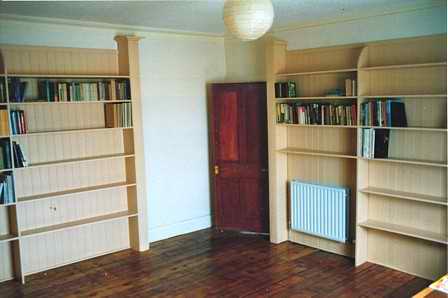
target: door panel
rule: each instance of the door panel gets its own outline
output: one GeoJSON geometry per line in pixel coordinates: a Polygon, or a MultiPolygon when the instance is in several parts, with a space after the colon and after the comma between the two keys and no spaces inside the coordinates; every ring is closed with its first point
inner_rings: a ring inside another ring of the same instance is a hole
{"type": "Polygon", "coordinates": [[[266,83],[248,83],[246,84],[215,84],[212,88],[213,96],[211,105],[212,109],[211,116],[212,170],[212,176],[214,188],[215,224],[217,228],[244,230],[258,232],[268,232],[268,209],[267,136],[266,107],[266,83]]]}
{"type": "Polygon", "coordinates": [[[238,161],[239,159],[238,125],[238,101],[237,92],[228,92],[221,93],[218,99],[219,105],[217,110],[218,116],[217,118],[221,120],[218,124],[217,128],[218,142],[220,145],[218,149],[219,155],[219,160],[226,161],[238,161]]]}

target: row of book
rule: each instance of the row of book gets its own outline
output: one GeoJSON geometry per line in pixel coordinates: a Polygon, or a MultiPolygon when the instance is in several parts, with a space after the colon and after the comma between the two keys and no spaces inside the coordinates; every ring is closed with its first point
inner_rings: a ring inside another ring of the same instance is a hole
{"type": "Polygon", "coordinates": [[[298,124],[336,125],[357,125],[357,109],[356,104],[337,104],[315,103],[311,104],[291,103],[282,103],[277,105],[277,123],[298,124]]]}
{"type": "MultiPolygon", "coordinates": [[[[37,80],[37,99],[31,100],[32,101],[63,102],[74,101],[95,101],[118,100],[129,100],[131,96],[130,91],[129,80],[121,79],[108,79],[110,80],[87,81],[88,82],[73,81],[37,80]]],[[[9,86],[10,102],[23,102],[30,99],[25,98],[28,86],[31,81],[23,81],[19,78],[11,78],[9,82],[9,86]]]]}
{"type": "Polygon", "coordinates": [[[362,129],[362,144],[361,153],[362,157],[369,159],[378,158],[388,158],[389,136],[390,131],[386,129],[374,129],[368,128],[370,129],[362,129]]]}
{"type": "Polygon", "coordinates": [[[295,97],[297,96],[296,83],[293,81],[289,81],[285,82],[279,82],[275,83],[275,97],[278,98],[282,98],[295,97]]]}
{"type": "Polygon", "coordinates": [[[69,82],[52,81],[48,80],[42,80],[38,82],[38,91],[40,99],[45,99],[50,102],[55,102],[59,101],[63,102],[72,101],[95,101],[118,100],[126,100],[130,99],[130,95],[129,80],[120,80],[110,79],[112,80],[89,82],[81,82],[77,81],[69,82]]]}
{"type": "Polygon", "coordinates": [[[1,174],[0,175],[0,205],[10,204],[15,202],[14,185],[12,173],[3,173],[1,174]]]}
{"type": "Polygon", "coordinates": [[[8,87],[9,97],[11,102],[23,102],[24,100],[28,84],[29,83],[25,81],[21,81],[20,78],[13,78],[9,79],[8,87]]]}
{"type": "Polygon", "coordinates": [[[109,104],[105,106],[105,119],[107,128],[120,127],[132,127],[132,111],[130,103],[121,103],[119,104],[109,104]]]}
{"type": "Polygon", "coordinates": [[[373,100],[361,104],[361,121],[362,125],[367,126],[395,127],[407,127],[407,121],[404,103],[398,100],[373,100]]]}
{"type": "MultiPolygon", "coordinates": [[[[11,149],[9,139],[0,139],[0,169],[12,169],[11,158],[11,149]]],[[[13,141],[12,143],[12,147],[14,160],[14,164],[15,168],[28,167],[28,162],[23,151],[21,147],[17,142],[13,141]]]]}
{"type": "Polygon", "coordinates": [[[27,132],[27,127],[26,123],[25,112],[22,110],[13,110],[11,111],[10,112],[10,118],[11,124],[12,134],[16,135],[17,134],[26,134],[27,132]]]}

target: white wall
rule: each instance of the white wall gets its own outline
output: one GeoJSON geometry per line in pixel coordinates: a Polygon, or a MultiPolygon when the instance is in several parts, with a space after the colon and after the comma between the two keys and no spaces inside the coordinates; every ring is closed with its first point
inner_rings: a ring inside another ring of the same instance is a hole
{"type": "Polygon", "coordinates": [[[231,37],[226,37],[225,41],[226,75],[226,81],[242,82],[265,81],[265,48],[263,38],[256,41],[248,42],[243,42],[231,37]]]}
{"type": "Polygon", "coordinates": [[[206,101],[206,82],[221,80],[225,74],[224,47],[222,38],[215,41],[194,39],[182,37],[175,38],[163,36],[149,38],[141,44],[141,56],[144,52],[147,58],[141,60],[144,100],[144,123],[148,173],[150,241],[158,240],[208,227],[211,225],[210,210],[210,196],[208,166],[208,135],[206,101]]]}
{"type": "Polygon", "coordinates": [[[143,32],[119,32],[113,29],[95,29],[76,26],[39,23],[30,23],[22,21],[0,20],[0,43],[68,47],[101,48],[117,48],[113,37],[119,33],[133,33],[145,37],[140,43],[140,52],[145,160],[146,162],[149,223],[149,236],[150,242],[208,227],[211,226],[208,166],[208,148],[206,102],[206,83],[213,80],[222,80],[225,75],[225,59],[223,38],[166,35],[143,32]]]}
{"type": "Polygon", "coordinates": [[[446,6],[421,9],[401,13],[376,16],[349,21],[324,24],[316,26],[304,27],[289,31],[274,32],[274,36],[280,39],[288,42],[288,49],[301,49],[323,47],[356,43],[420,36],[438,34],[447,32],[447,12],[446,6]]]}
{"type": "MultiPolygon", "coordinates": [[[[383,40],[447,33],[447,18],[446,7],[428,8],[393,14],[389,14],[348,21],[308,26],[282,31],[272,32],[273,36],[288,43],[288,49],[300,49],[324,47],[383,40]]],[[[240,42],[231,37],[226,37],[225,40],[227,81],[264,80],[264,60],[260,56],[265,54],[262,39],[255,42],[240,42]]]]}

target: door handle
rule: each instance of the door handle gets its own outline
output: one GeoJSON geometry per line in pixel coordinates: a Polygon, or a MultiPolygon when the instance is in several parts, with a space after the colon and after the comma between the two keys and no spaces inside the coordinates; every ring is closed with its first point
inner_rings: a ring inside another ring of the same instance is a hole
{"type": "Polygon", "coordinates": [[[263,168],[262,167],[261,172],[268,172],[268,169],[267,168],[263,168]]]}
{"type": "Polygon", "coordinates": [[[216,165],[214,167],[214,172],[215,176],[219,175],[219,167],[220,166],[216,165]]]}

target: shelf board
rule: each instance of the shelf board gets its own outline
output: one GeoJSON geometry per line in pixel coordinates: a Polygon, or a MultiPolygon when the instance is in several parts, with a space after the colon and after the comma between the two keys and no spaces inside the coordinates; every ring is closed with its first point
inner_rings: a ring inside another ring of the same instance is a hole
{"type": "Polygon", "coordinates": [[[78,78],[83,79],[98,78],[102,78],[106,79],[111,78],[131,78],[128,76],[119,75],[99,74],[7,74],[7,77],[19,77],[40,78],[78,78]]]}
{"type": "Polygon", "coordinates": [[[0,235],[0,243],[1,243],[17,240],[19,236],[10,234],[6,234],[4,235],[0,235]]]}
{"type": "Polygon", "coordinates": [[[415,68],[436,67],[446,67],[447,63],[448,62],[436,62],[434,63],[426,63],[412,64],[392,65],[377,66],[365,67],[360,68],[359,70],[363,71],[378,70],[399,69],[408,68],[415,68]]]}
{"type": "Polygon", "coordinates": [[[92,128],[76,129],[58,130],[54,131],[38,132],[31,132],[24,134],[16,134],[11,136],[14,137],[24,137],[42,135],[58,134],[65,133],[72,133],[93,132],[99,132],[111,130],[117,130],[132,129],[132,127],[122,127],[108,128],[101,127],[97,128],[92,128]]]}
{"type": "Polygon", "coordinates": [[[418,131],[425,131],[444,132],[448,132],[448,129],[446,128],[441,128],[421,127],[391,127],[371,126],[360,126],[360,128],[367,128],[380,129],[395,130],[399,130],[418,131]]]}
{"type": "Polygon", "coordinates": [[[378,195],[396,198],[421,202],[439,205],[448,206],[448,202],[447,197],[443,197],[433,196],[415,193],[392,190],[380,188],[372,187],[367,187],[367,188],[359,190],[362,193],[378,195]]]}
{"type": "Polygon", "coordinates": [[[289,147],[290,148],[286,148],[278,150],[277,151],[281,153],[294,154],[303,155],[320,156],[329,157],[342,158],[355,159],[358,157],[356,156],[350,155],[333,152],[325,151],[312,150],[299,148],[295,148],[289,147]]]}
{"type": "Polygon", "coordinates": [[[59,101],[55,102],[41,101],[20,102],[10,102],[10,105],[30,105],[49,104],[94,104],[123,103],[129,103],[132,101],[130,100],[97,100],[93,101],[59,101]]]}
{"type": "Polygon", "coordinates": [[[92,157],[80,158],[63,160],[46,162],[40,163],[31,164],[27,167],[16,168],[16,170],[24,170],[32,168],[43,167],[53,166],[58,165],[74,164],[79,163],[93,161],[102,160],[115,159],[119,159],[123,158],[132,157],[135,155],[133,154],[115,154],[111,155],[97,156],[92,157]]]}
{"type": "Polygon", "coordinates": [[[294,97],[280,98],[276,98],[275,97],[276,101],[282,102],[280,101],[285,101],[304,100],[309,100],[328,99],[332,99],[330,100],[337,99],[341,100],[350,99],[355,99],[358,97],[356,96],[315,96],[311,97],[294,97]]]}
{"type": "Polygon", "coordinates": [[[447,94],[400,94],[394,95],[388,94],[390,95],[385,94],[387,95],[360,95],[357,97],[364,98],[446,98],[447,96],[447,94]]]}
{"type": "Polygon", "coordinates": [[[366,228],[378,230],[406,236],[444,244],[448,244],[448,236],[437,233],[422,230],[404,226],[373,220],[368,220],[357,224],[360,226],[366,228]]]}
{"type": "Polygon", "coordinates": [[[14,202],[12,203],[4,204],[0,204],[0,207],[3,207],[14,206],[18,203],[14,202]]]}
{"type": "Polygon", "coordinates": [[[21,237],[28,237],[45,234],[53,232],[66,230],[97,223],[100,223],[137,216],[137,213],[128,211],[121,211],[123,212],[118,212],[105,215],[88,218],[80,220],[73,221],[60,224],[48,226],[22,231],[21,237]]]}
{"type": "Polygon", "coordinates": [[[281,73],[276,75],[277,77],[294,76],[313,75],[317,75],[332,74],[337,73],[356,72],[357,70],[357,68],[349,68],[347,69],[339,69],[333,70],[313,71],[307,72],[287,73],[281,73]]]}
{"type": "Polygon", "coordinates": [[[51,198],[68,196],[70,195],[83,193],[87,193],[105,190],[111,189],[128,187],[137,185],[134,183],[120,182],[114,183],[109,184],[99,185],[88,187],[79,188],[62,191],[47,193],[17,198],[18,203],[23,203],[46,199],[51,198]]]}
{"type": "Polygon", "coordinates": [[[327,125],[309,124],[292,124],[282,123],[277,123],[277,125],[281,126],[298,127],[302,127],[321,128],[347,128],[354,129],[358,127],[359,126],[353,125],[327,125]]]}
{"type": "Polygon", "coordinates": [[[443,167],[447,169],[448,165],[446,162],[442,162],[423,160],[408,160],[404,159],[388,158],[377,158],[369,159],[362,157],[359,158],[370,161],[389,162],[394,163],[398,163],[409,164],[426,166],[439,167],[443,167]]]}

